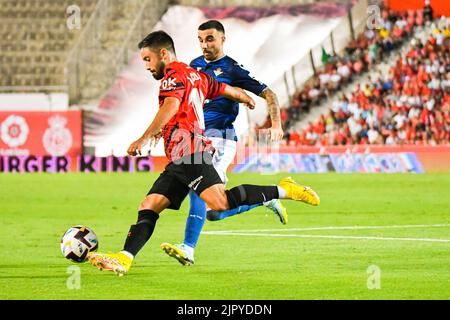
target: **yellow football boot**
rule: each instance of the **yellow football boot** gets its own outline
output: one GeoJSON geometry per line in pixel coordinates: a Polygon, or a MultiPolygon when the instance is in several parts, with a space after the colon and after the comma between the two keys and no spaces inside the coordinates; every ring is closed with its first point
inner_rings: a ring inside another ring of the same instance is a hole
{"type": "Polygon", "coordinates": [[[132,259],[127,255],[121,252],[117,253],[110,253],[108,254],[92,252],[88,254],[88,261],[94,266],[100,270],[112,271],[119,276],[122,276],[129,271],[132,263],[132,259]]]}
{"type": "Polygon", "coordinates": [[[281,224],[287,224],[288,220],[288,216],[286,208],[281,202],[279,199],[273,199],[273,200],[263,203],[264,206],[272,211],[277,215],[280,220],[281,224]]]}
{"type": "Polygon", "coordinates": [[[311,205],[318,206],[320,203],[320,199],[316,192],[309,187],[297,184],[291,177],[288,177],[283,179],[279,182],[279,186],[286,191],[286,199],[290,199],[304,202],[311,205]]]}
{"type": "Polygon", "coordinates": [[[173,245],[169,243],[161,243],[161,248],[165,253],[171,257],[175,258],[181,264],[186,266],[190,266],[194,264],[193,249],[189,250],[186,244],[177,244],[173,245]]]}

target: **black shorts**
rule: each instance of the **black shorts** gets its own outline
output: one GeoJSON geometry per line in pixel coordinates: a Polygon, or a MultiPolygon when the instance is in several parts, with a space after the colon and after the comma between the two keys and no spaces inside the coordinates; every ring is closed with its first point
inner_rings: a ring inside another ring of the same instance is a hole
{"type": "Polygon", "coordinates": [[[213,185],[223,183],[214,167],[212,163],[212,157],[210,153],[206,152],[199,152],[179,159],[179,160],[169,163],[153,185],[147,195],[152,194],[161,194],[168,198],[171,203],[168,208],[178,210],[191,189],[199,195],[206,189],[213,185]]]}

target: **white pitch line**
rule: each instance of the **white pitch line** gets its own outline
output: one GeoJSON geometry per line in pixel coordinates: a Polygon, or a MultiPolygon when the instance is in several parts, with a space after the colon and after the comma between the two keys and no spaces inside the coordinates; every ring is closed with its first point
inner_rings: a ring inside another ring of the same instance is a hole
{"type": "Polygon", "coordinates": [[[313,238],[338,239],[351,239],[368,240],[403,241],[413,241],[436,242],[446,242],[450,243],[450,239],[445,239],[423,238],[406,238],[384,237],[362,236],[345,236],[323,235],[311,235],[289,234],[274,234],[252,233],[247,233],[229,232],[231,233],[222,232],[206,231],[201,234],[214,235],[237,236],[256,236],[279,237],[290,237],[313,238]]]}
{"type": "Polygon", "coordinates": [[[259,229],[237,230],[210,231],[205,232],[223,233],[246,232],[274,232],[297,231],[301,231],[324,230],[353,230],[376,229],[399,229],[406,228],[404,229],[413,228],[431,228],[446,227],[450,227],[450,224],[432,224],[430,225],[397,225],[375,226],[331,226],[317,227],[295,228],[271,229],[259,229]]]}

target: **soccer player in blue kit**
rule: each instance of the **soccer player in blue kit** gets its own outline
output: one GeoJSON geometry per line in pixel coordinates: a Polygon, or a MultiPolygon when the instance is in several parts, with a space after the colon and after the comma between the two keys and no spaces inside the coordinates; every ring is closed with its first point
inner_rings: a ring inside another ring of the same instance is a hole
{"type": "MultiPolygon", "coordinates": [[[[225,31],[223,26],[219,21],[209,20],[198,27],[198,37],[203,55],[193,60],[190,66],[197,70],[208,74],[217,80],[249,91],[265,99],[267,103],[272,126],[267,130],[271,141],[276,142],[280,141],[283,137],[278,100],[276,95],[269,87],[250,76],[249,71],[245,70],[241,64],[224,54],[223,47],[225,39],[225,31]]],[[[242,206],[232,210],[221,212],[212,211],[207,208],[204,201],[194,192],[190,190],[190,210],[186,223],[184,240],[182,244],[161,243],[161,248],[170,256],[175,258],[183,265],[194,265],[194,251],[206,218],[213,221],[221,220],[228,217],[248,211],[256,207],[263,205],[272,210],[279,218],[282,224],[286,224],[288,218],[286,210],[279,200],[275,199],[267,202],[250,206],[242,206]]],[[[210,101],[206,100],[204,107],[204,116],[206,129],[205,134],[211,141],[216,151],[213,157],[213,164],[223,182],[226,183],[227,179],[226,172],[228,167],[232,162],[236,153],[237,138],[233,124],[239,112],[239,104],[222,96],[210,101]]]]}

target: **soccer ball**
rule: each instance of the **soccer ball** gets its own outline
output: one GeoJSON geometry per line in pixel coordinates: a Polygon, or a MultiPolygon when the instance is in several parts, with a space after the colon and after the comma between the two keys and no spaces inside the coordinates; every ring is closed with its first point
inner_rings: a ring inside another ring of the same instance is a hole
{"type": "Polygon", "coordinates": [[[64,257],[75,262],[85,262],[87,254],[91,251],[96,251],[98,248],[98,240],[96,235],[89,227],[78,225],[71,228],[65,232],[61,239],[61,243],[60,244],[62,253],[64,257]]]}

